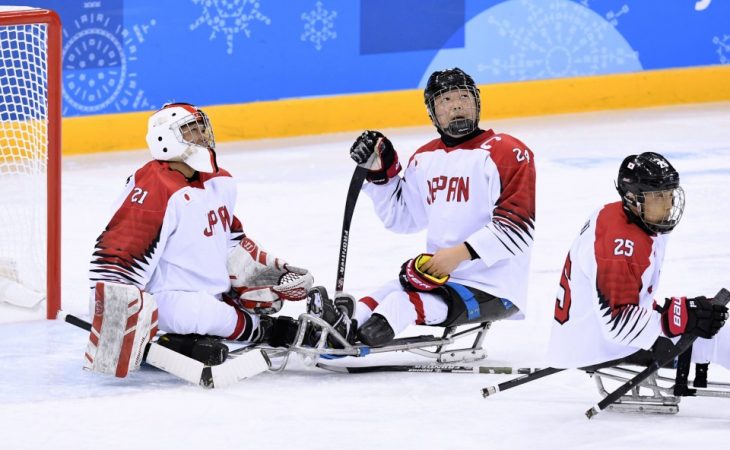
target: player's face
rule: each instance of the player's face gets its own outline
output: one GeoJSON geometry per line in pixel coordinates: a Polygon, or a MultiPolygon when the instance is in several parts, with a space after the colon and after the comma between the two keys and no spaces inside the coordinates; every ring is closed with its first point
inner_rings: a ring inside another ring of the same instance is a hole
{"type": "Polygon", "coordinates": [[[471,91],[461,88],[457,88],[437,95],[434,99],[434,113],[441,129],[447,129],[449,124],[455,120],[466,119],[476,122],[476,100],[471,91]]]}
{"type": "Polygon", "coordinates": [[[644,206],[643,217],[646,222],[656,224],[662,223],[670,218],[672,212],[673,202],[673,194],[674,190],[662,190],[664,191],[644,192],[644,206]]]}
{"type": "Polygon", "coordinates": [[[198,119],[198,121],[189,123],[181,126],[181,133],[184,141],[197,145],[208,147],[209,134],[204,121],[198,119]]]}

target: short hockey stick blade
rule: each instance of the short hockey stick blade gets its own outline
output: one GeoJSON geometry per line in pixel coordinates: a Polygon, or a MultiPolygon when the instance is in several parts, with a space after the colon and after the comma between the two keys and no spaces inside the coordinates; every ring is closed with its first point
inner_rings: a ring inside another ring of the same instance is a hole
{"type": "Polygon", "coordinates": [[[204,385],[202,382],[202,376],[206,366],[201,362],[183,355],[153,342],[149,346],[145,361],[147,364],[169,373],[190,383],[204,385]]]}
{"type": "MultiPolygon", "coordinates": [[[[250,378],[261,373],[269,370],[271,363],[265,352],[259,349],[255,349],[245,353],[242,353],[235,357],[227,360],[222,364],[210,367],[211,377],[211,383],[210,387],[220,388],[227,387],[245,379],[250,378]]],[[[206,381],[201,379],[201,385],[206,381]]]]}

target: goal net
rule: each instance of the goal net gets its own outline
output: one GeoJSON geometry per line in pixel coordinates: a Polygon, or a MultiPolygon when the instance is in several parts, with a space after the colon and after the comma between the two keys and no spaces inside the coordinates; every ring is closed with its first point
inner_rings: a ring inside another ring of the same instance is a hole
{"type": "Polygon", "coordinates": [[[60,306],[60,107],[61,27],[59,18],[54,12],[42,9],[14,7],[0,7],[0,197],[0,322],[39,317],[54,318],[60,306]]]}

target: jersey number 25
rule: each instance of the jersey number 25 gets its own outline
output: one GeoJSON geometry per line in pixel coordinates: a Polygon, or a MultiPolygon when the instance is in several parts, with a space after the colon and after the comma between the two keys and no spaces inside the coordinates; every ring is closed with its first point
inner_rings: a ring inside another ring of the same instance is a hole
{"type": "Polygon", "coordinates": [[[560,286],[562,290],[562,299],[561,296],[556,297],[554,319],[562,325],[566,323],[569,319],[569,312],[572,301],[571,291],[569,283],[571,274],[571,269],[572,263],[570,258],[570,254],[567,255],[560,281],[560,286]]]}

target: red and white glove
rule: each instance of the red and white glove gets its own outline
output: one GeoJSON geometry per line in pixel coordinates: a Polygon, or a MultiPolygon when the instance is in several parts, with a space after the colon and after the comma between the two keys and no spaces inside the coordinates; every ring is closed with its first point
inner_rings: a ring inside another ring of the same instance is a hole
{"type": "Polygon", "coordinates": [[[283,301],[299,301],[307,298],[307,293],[313,284],[313,276],[305,269],[292,266],[260,249],[254,241],[246,237],[241,244],[230,251],[227,263],[232,288],[225,297],[226,301],[235,306],[255,314],[272,314],[279,311],[283,305],[283,301]]]}
{"type": "Polygon", "coordinates": [[[693,298],[677,297],[666,299],[664,306],[660,306],[655,302],[654,309],[660,312],[663,332],[668,337],[675,337],[687,333],[708,339],[715,335],[724,324],[728,317],[728,308],[722,305],[714,304],[711,299],[702,296],[693,298]]]}

